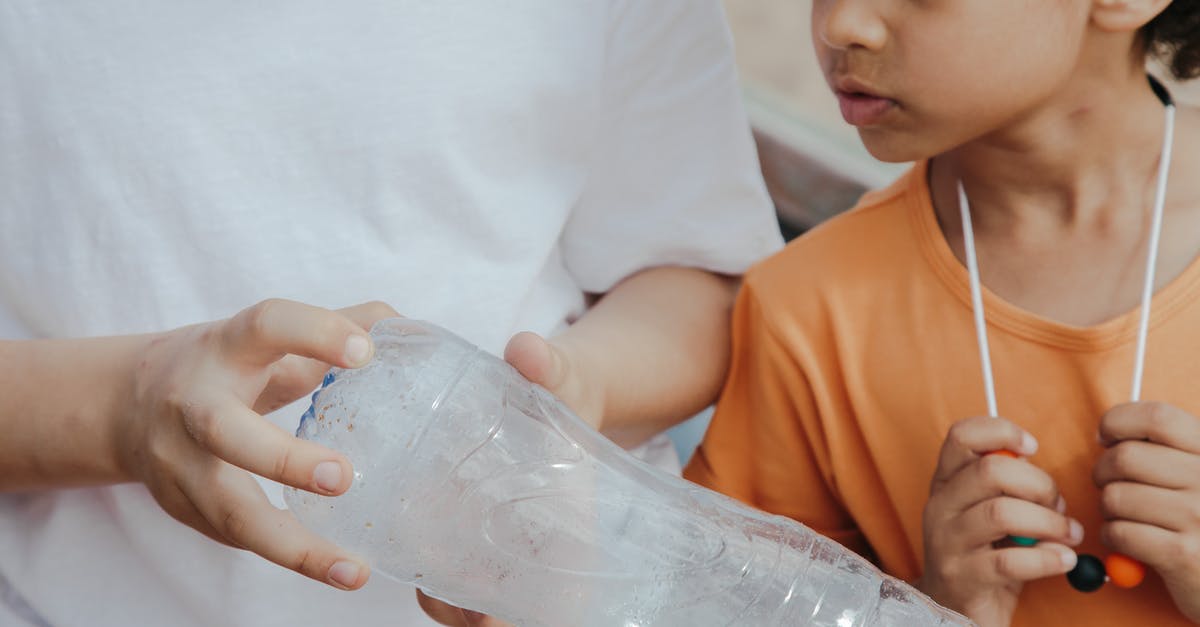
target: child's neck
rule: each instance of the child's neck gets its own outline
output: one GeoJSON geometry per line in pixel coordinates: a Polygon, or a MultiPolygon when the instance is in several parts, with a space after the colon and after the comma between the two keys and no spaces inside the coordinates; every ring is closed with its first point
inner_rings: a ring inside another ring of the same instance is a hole
{"type": "MultiPolygon", "coordinates": [[[[1164,109],[1141,75],[1132,73],[1114,90],[1110,75],[1103,86],[1082,82],[1030,115],[988,135],[935,158],[930,168],[930,184],[938,219],[947,240],[960,260],[965,260],[956,191],[960,178],[970,198],[982,281],[987,288],[1018,307],[1053,320],[1079,326],[1090,326],[1131,311],[1137,306],[1142,285],[1151,211],[1164,129],[1164,109]]],[[[1200,186],[1190,175],[1200,163],[1188,153],[1199,127],[1193,111],[1182,109],[1177,127],[1174,158],[1155,288],[1160,288],[1184,271],[1200,251],[1200,186]]]]}
{"type": "Polygon", "coordinates": [[[983,233],[1030,229],[1051,232],[1103,221],[1122,223],[1117,214],[1136,213],[1147,204],[1146,191],[1152,190],[1164,129],[1163,106],[1147,84],[1143,74],[1124,77],[1120,90],[1107,85],[1076,85],[1036,111],[996,131],[936,158],[934,175],[944,179],[962,180],[977,211],[976,229],[983,233]]]}

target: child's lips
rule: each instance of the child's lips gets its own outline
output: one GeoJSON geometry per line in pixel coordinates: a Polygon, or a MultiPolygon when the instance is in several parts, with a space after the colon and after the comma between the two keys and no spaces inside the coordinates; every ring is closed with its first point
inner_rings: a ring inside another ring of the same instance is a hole
{"type": "Polygon", "coordinates": [[[888,98],[873,95],[865,92],[838,90],[836,93],[843,118],[850,124],[857,127],[870,126],[877,123],[896,106],[896,102],[888,98]]]}

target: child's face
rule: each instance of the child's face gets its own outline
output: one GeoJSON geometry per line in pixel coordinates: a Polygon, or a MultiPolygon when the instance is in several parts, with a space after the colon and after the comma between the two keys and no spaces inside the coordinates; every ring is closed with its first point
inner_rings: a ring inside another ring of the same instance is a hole
{"type": "Polygon", "coordinates": [[[862,140],[871,153],[884,161],[908,161],[931,157],[1022,120],[1062,90],[1082,62],[1091,6],[1090,0],[812,0],[813,40],[821,66],[848,122],[857,127],[862,140]]]}

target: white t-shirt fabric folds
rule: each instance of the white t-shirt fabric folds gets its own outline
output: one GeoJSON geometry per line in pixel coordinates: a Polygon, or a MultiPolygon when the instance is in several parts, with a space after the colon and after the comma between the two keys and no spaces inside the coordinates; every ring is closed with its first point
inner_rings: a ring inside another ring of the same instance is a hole
{"type": "MultiPolygon", "coordinates": [[[[553,334],[582,312],[587,292],[604,292],[629,273],[659,264],[682,264],[735,274],[781,245],[739,99],[728,34],[718,0],[461,0],[178,2],[8,0],[0,5],[0,337],[9,339],[89,336],[154,331],[227,316],[266,297],[285,297],[334,308],[379,298],[411,317],[433,320],[495,353],[519,329],[553,334]]],[[[222,547],[166,516],[140,484],[0,496],[0,624],[46,624],[58,627],[126,625],[429,625],[406,587],[377,576],[359,593],[339,592],[272,565],[252,554],[222,547]]],[[[303,406],[297,403],[268,417],[285,429],[294,430],[303,406]]],[[[277,503],[279,486],[264,486],[277,503]]]]}

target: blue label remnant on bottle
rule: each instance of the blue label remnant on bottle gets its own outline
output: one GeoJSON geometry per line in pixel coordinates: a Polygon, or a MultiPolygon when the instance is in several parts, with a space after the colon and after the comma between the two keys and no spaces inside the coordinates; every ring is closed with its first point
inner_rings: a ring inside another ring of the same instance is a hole
{"type": "Polygon", "coordinates": [[[302,416],[296,431],[296,435],[300,436],[302,430],[307,422],[311,419],[315,418],[315,402],[320,392],[335,380],[334,372],[331,370],[326,373],[320,386],[312,395],[310,401],[310,405],[302,416]]]}

